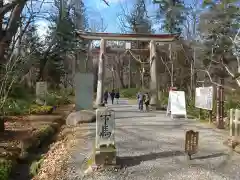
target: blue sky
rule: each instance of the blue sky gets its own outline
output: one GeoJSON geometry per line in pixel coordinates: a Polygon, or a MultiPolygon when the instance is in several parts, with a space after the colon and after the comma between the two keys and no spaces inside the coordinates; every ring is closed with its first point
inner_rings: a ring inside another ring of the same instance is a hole
{"type": "MultiPolygon", "coordinates": [[[[88,20],[89,18],[91,22],[92,20],[92,24],[96,24],[100,22],[101,16],[103,19],[103,21],[106,26],[107,24],[107,30],[106,28],[105,32],[113,32],[111,33],[117,32],[121,32],[120,25],[118,21],[118,15],[123,12],[121,7],[123,7],[129,11],[133,5],[136,1],[137,0],[106,0],[110,3],[110,7],[105,4],[102,0],[83,0],[87,10],[88,20]]],[[[43,36],[47,34],[48,25],[48,21],[44,19],[38,19],[36,23],[38,26],[38,33],[42,36],[43,34],[43,36]]],[[[146,0],[148,12],[148,16],[154,16],[157,5],[152,3],[152,0],[146,0]]],[[[44,5],[47,6],[42,8],[49,11],[49,8],[52,9],[53,4],[46,4],[44,5]]],[[[190,3],[194,0],[184,0],[186,4],[190,3]]],[[[51,2],[53,1],[51,0],[45,0],[51,2]]],[[[155,28],[159,30],[159,27],[155,27],[155,28]]],[[[203,0],[199,0],[199,4],[201,1],[203,0]]]]}
{"type": "MultiPolygon", "coordinates": [[[[122,6],[125,8],[130,9],[135,0],[106,0],[109,2],[110,6],[110,7],[105,4],[102,0],[83,0],[88,10],[89,8],[92,12],[94,11],[98,12],[102,17],[104,20],[104,22],[107,26],[106,32],[120,32],[120,30],[118,20],[118,16],[121,12],[121,8],[122,6]]],[[[151,3],[151,0],[148,0],[151,7],[155,6],[151,3]]],[[[91,16],[91,13],[88,14],[91,16]]],[[[93,16],[92,18],[94,18],[93,16]]],[[[97,16],[96,18],[98,18],[97,16]]]]}
{"type": "MultiPolygon", "coordinates": [[[[129,10],[135,1],[136,0],[106,0],[109,2],[110,6],[110,7],[105,4],[102,0],[83,0],[84,3],[90,13],[87,14],[90,16],[94,19],[95,18],[99,18],[99,14],[101,15],[104,21],[104,22],[107,26],[106,32],[119,32],[121,31],[119,27],[118,16],[120,12],[121,14],[121,8],[123,5],[126,9],[126,6],[129,10]]],[[[147,0],[147,9],[149,10],[148,14],[149,16],[153,16],[154,14],[154,10],[157,6],[152,3],[152,0],[147,0]]],[[[185,0],[185,3],[189,3],[193,0],[185,0]]]]}

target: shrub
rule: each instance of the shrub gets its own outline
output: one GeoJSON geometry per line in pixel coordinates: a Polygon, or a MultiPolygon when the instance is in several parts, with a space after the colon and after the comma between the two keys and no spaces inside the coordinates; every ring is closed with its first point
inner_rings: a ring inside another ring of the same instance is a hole
{"type": "Polygon", "coordinates": [[[42,157],[40,160],[36,161],[33,162],[30,167],[30,175],[32,176],[36,176],[38,173],[44,160],[42,157]]]}
{"type": "Polygon", "coordinates": [[[29,101],[21,99],[14,99],[11,98],[7,99],[3,107],[3,112],[4,110],[5,115],[20,115],[27,114],[31,104],[32,104],[32,101],[29,101]]]}
{"type": "Polygon", "coordinates": [[[51,106],[55,106],[67,104],[71,103],[71,99],[70,101],[69,97],[71,93],[72,92],[66,91],[68,90],[64,90],[62,91],[57,92],[55,91],[56,92],[51,92],[47,94],[46,99],[46,104],[51,106]]]}
{"type": "Polygon", "coordinates": [[[0,180],[8,180],[9,178],[10,173],[12,168],[12,164],[11,161],[2,159],[0,161],[0,180]]]}
{"type": "Polygon", "coordinates": [[[120,92],[120,96],[126,98],[136,98],[136,96],[138,92],[140,89],[138,88],[131,88],[127,89],[121,89],[120,92]]]}
{"type": "Polygon", "coordinates": [[[15,99],[32,99],[33,97],[33,93],[31,93],[31,90],[23,85],[21,84],[14,84],[12,87],[10,92],[9,93],[9,97],[15,99]]]}
{"type": "Polygon", "coordinates": [[[29,110],[29,113],[32,114],[49,114],[53,112],[53,106],[44,106],[36,105],[32,105],[29,110]]]}
{"type": "Polygon", "coordinates": [[[59,104],[59,100],[58,96],[54,93],[48,93],[46,96],[46,104],[50,106],[57,106],[59,104]]]}

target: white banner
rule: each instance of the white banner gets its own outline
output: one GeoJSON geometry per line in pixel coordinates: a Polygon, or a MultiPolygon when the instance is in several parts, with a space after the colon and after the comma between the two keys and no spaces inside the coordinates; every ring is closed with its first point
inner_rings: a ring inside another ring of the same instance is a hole
{"type": "Polygon", "coordinates": [[[185,92],[183,91],[171,91],[169,92],[169,96],[168,105],[167,114],[171,113],[171,115],[182,115],[186,117],[187,116],[186,109],[185,92]]]}

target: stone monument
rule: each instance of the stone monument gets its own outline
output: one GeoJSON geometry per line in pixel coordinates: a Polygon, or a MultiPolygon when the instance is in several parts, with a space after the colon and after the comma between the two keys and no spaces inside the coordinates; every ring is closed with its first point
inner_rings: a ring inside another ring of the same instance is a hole
{"type": "Polygon", "coordinates": [[[102,107],[96,110],[96,132],[95,151],[95,164],[98,165],[115,165],[116,163],[116,156],[115,137],[115,115],[114,111],[107,107],[102,107]]]}
{"type": "Polygon", "coordinates": [[[46,103],[47,89],[47,82],[43,81],[41,82],[36,82],[36,103],[42,105],[44,105],[46,103]]]}
{"type": "Polygon", "coordinates": [[[94,77],[92,73],[76,73],[75,76],[75,108],[77,111],[82,110],[89,110],[93,109],[93,79],[94,77]]]}

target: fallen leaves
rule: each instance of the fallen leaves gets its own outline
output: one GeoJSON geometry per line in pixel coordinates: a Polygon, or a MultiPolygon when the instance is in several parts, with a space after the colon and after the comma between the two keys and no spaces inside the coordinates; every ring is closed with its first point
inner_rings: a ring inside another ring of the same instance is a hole
{"type": "Polygon", "coordinates": [[[57,142],[53,144],[48,152],[44,157],[44,159],[40,169],[37,176],[34,177],[33,180],[54,180],[61,179],[61,177],[64,172],[64,166],[67,161],[70,157],[69,152],[74,142],[74,141],[71,140],[74,139],[72,129],[68,128],[63,128],[60,134],[57,142]]]}

